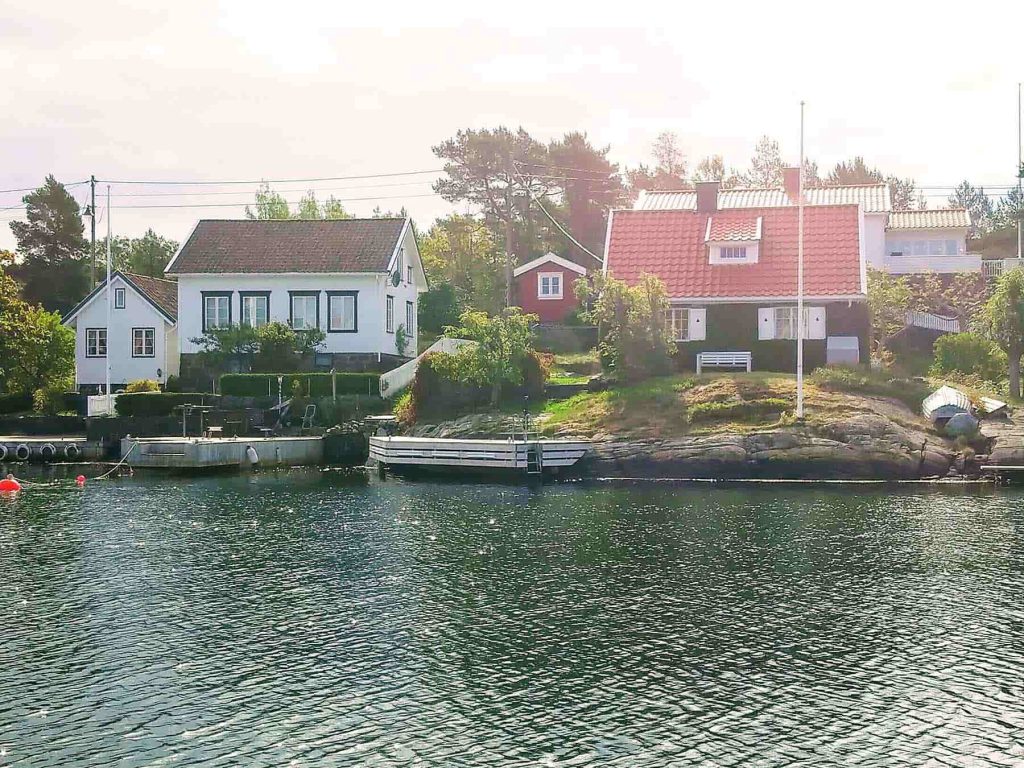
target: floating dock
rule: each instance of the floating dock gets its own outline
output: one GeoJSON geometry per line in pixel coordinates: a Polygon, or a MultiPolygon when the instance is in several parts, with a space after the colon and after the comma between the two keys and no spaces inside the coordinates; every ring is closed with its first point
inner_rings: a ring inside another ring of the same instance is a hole
{"type": "Polygon", "coordinates": [[[60,462],[78,462],[102,460],[104,451],[102,443],[88,440],[84,437],[72,436],[16,436],[0,436],[0,463],[10,463],[31,461],[51,463],[60,462]]]}
{"type": "Polygon", "coordinates": [[[123,438],[121,442],[121,456],[132,468],[149,468],[195,470],[250,466],[254,463],[248,449],[252,448],[256,455],[256,463],[261,466],[292,466],[321,464],[323,460],[323,438],[318,436],[299,437],[233,438],[183,438],[179,437],[123,438]]]}
{"type": "Polygon", "coordinates": [[[574,465],[591,449],[588,441],[550,440],[497,439],[493,440],[370,436],[369,441],[369,458],[386,467],[467,469],[530,474],[557,473],[574,465]]]}

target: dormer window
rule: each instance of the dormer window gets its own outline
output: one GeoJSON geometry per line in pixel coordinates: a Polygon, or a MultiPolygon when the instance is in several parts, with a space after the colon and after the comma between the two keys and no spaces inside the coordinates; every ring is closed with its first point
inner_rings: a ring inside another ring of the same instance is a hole
{"type": "Polygon", "coordinates": [[[762,217],[731,211],[708,217],[705,234],[705,242],[708,247],[709,264],[750,264],[758,262],[759,246],[761,238],[762,217]]]}

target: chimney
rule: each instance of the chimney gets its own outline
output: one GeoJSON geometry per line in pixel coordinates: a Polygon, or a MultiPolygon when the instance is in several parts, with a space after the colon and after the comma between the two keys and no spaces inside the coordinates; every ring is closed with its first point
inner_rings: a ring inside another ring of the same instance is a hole
{"type": "Polygon", "coordinates": [[[782,169],[783,179],[783,188],[787,196],[791,202],[798,202],[800,179],[800,167],[787,167],[782,169]]]}
{"type": "Polygon", "coordinates": [[[696,183],[697,211],[701,213],[711,213],[718,210],[718,195],[721,181],[717,180],[712,181],[701,181],[696,183]]]}

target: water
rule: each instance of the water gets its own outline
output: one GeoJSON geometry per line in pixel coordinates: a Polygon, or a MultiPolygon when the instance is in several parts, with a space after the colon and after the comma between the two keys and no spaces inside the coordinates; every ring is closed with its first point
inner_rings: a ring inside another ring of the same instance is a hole
{"type": "Polygon", "coordinates": [[[1024,758],[1024,498],[1005,492],[964,493],[755,489],[729,490],[560,486],[532,490],[503,486],[378,482],[347,475],[315,473],[180,481],[129,479],[89,485],[83,492],[37,488],[0,504],[0,766],[300,765],[439,766],[1021,765],[1024,758]]]}

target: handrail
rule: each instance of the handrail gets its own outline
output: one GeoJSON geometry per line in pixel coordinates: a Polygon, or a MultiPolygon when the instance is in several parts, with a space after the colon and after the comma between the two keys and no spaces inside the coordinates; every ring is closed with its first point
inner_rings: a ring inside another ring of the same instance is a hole
{"type": "Polygon", "coordinates": [[[444,337],[439,339],[418,356],[395,368],[381,375],[380,380],[380,394],[381,398],[392,397],[402,391],[412,383],[419,363],[425,355],[436,352],[453,353],[467,345],[477,343],[469,340],[444,337]]]}

